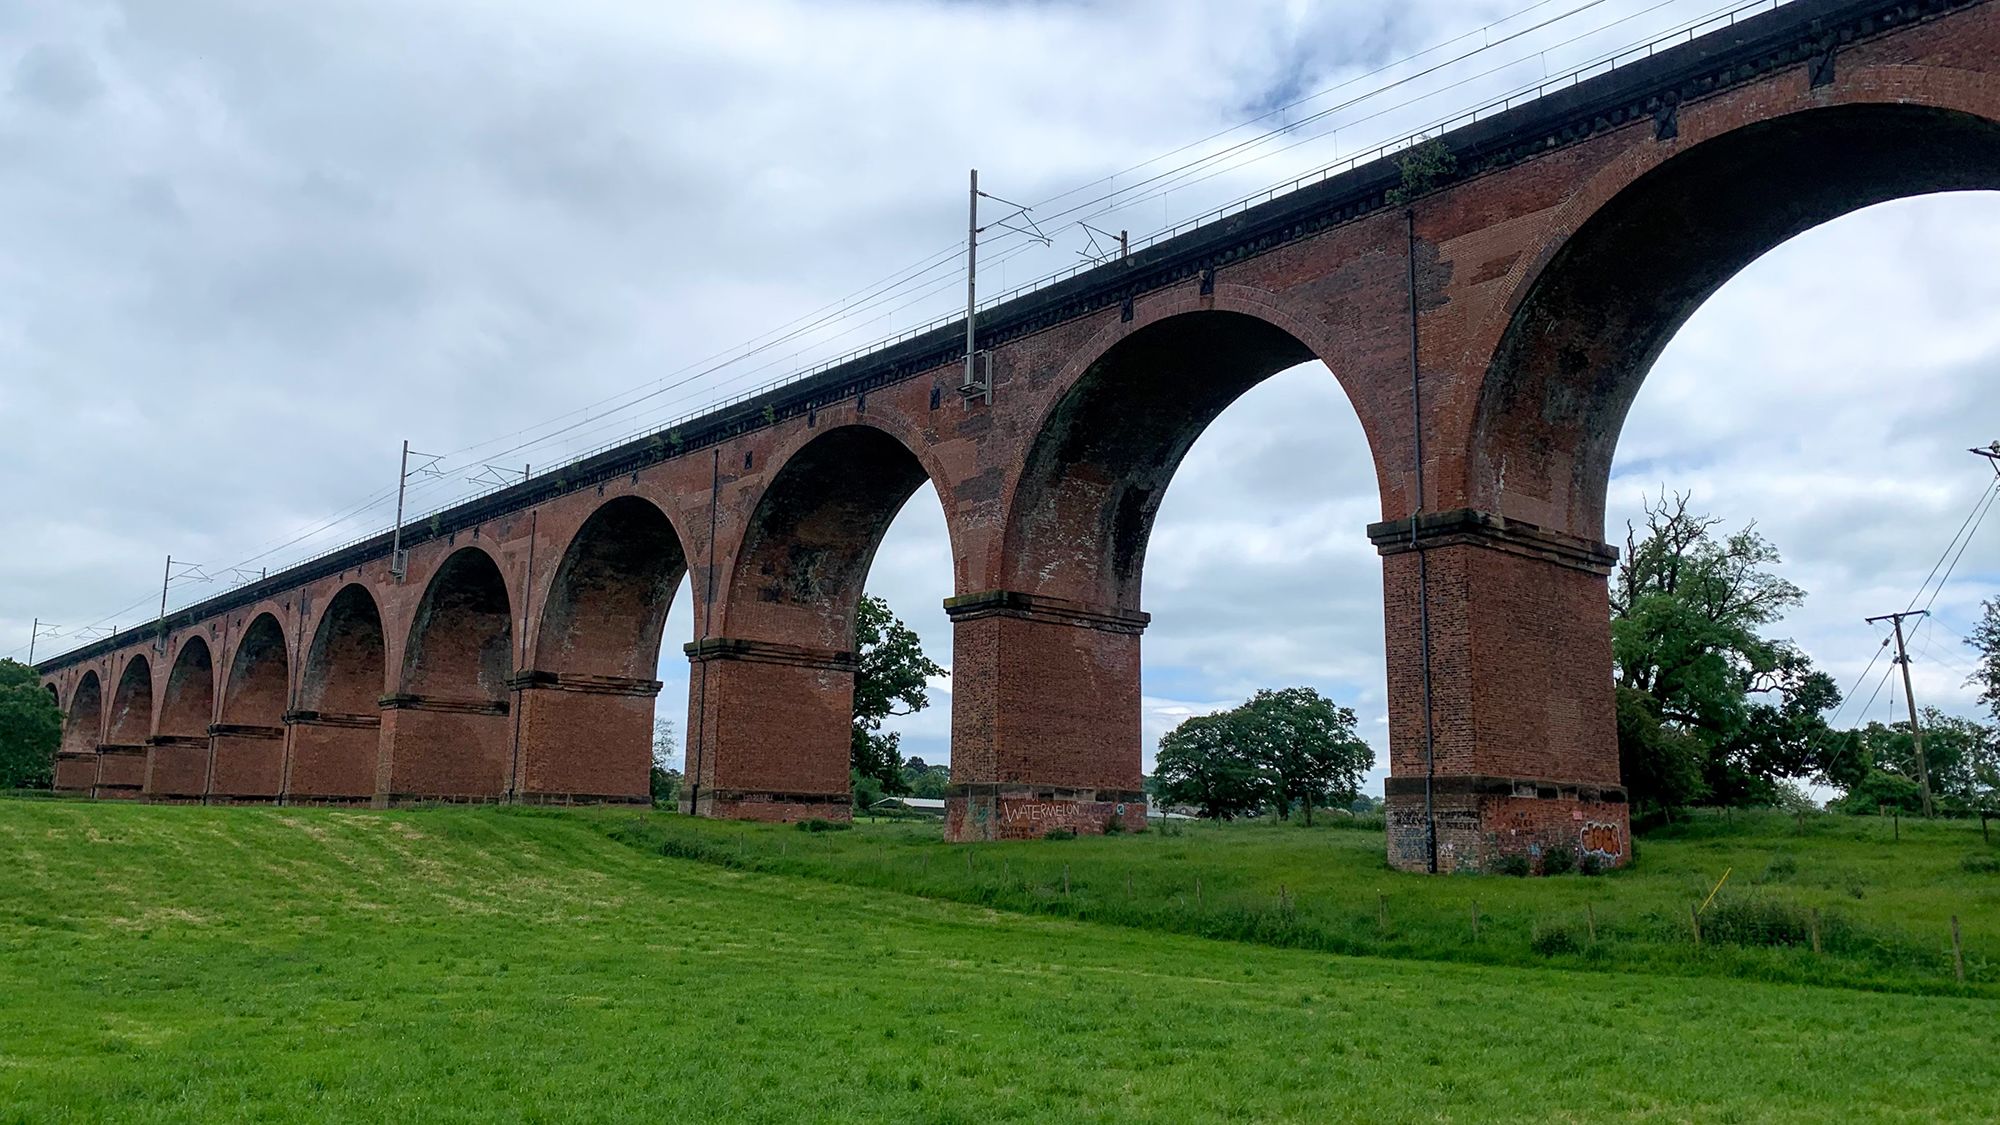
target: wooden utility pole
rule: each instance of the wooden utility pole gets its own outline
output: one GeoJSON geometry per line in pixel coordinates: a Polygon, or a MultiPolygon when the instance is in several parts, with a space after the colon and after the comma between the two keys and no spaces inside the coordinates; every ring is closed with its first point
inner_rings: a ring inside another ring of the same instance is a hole
{"type": "Polygon", "coordinates": [[[1911,684],[1910,662],[1907,654],[1903,625],[1904,618],[1928,616],[1929,610],[1902,612],[1868,618],[1870,624],[1888,620],[1894,623],[1894,637],[1898,652],[1895,662],[1901,665],[1920,795],[1922,812],[1927,820],[1934,814],[1932,792],[1929,781],[1922,734],[1911,684]]]}

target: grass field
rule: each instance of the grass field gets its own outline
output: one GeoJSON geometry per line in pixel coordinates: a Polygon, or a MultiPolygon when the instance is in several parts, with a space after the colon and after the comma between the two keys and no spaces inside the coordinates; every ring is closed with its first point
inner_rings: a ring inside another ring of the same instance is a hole
{"type": "Polygon", "coordinates": [[[612,834],[642,848],[743,870],[791,874],[1013,910],[1322,951],[1486,964],[1543,965],[1758,979],[2000,998],[2000,846],[1986,840],[1977,821],[1902,822],[1829,815],[1794,818],[1774,813],[1703,817],[1642,838],[1634,868],[1595,877],[1442,879],[1387,870],[1381,831],[1280,824],[1184,825],[1167,834],[955,846],[942,843],[935,823],[888,822],[810,836],[785,826],[618,813],[612,834]],[[1951,942],[1951,917],[1959,918],[1966,984],[1959,984],[1951,942]],[[1722,883],[1701,914],[1703,943],[1697,946],[1690,912],[1722,883]],[[1816,913],[1821,951],[1812,948],[1816,913]]]}
{"type": "MultiPolygon", "coordinates": [[[[1198,1119],[1543,1120],[1971,1120],[2000,1118],[1999,1001],[1741,981],[1340,956],[1001,910],[666,857],[609,838],[634,832],[632,816],[509,809],[363,812],[0,802],[0,1120],[900,1120],[921,1121],[1198,1119]]],[[[1260,870],[1255,851],[1290,843],[1224,835],[1014,845],[979,851],[974,864],[1028,862],[1036,850],[1150,869],[1175,846],[1191,849],[1182,863],[1260,870]]],[[[871,833],[792,834],[778,850],[863,848],[871,833]]],[[[1492,879],[1424,883],[1456,895],[1457,886],[1547,888],[1492,879]]],[[[925,849],[881,832],[877,850],[925,849]]],[[[1325,852],[1336,840],[1295,834],[1325,852]]]]}

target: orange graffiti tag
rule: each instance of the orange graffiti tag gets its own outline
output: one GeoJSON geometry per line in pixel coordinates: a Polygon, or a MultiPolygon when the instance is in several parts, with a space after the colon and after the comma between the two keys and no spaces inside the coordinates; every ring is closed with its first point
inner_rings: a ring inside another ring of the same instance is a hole
{"type": "Polygon", "coordinates": [[[1583,852],[1614,859],[1624,853],[1623,834],[1618,825],[1610,823],[1592,822],[1581,827],[1580,846],[1583,852]]]}

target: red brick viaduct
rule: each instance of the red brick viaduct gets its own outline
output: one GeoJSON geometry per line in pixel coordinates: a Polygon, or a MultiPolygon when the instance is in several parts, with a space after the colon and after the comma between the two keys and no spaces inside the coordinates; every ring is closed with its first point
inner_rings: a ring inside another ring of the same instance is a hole
{"type": "Polygon", "coordinates": [[[1365,530],[1383,555],[1390,711],[1389,857],[1399,868],[1478,869],[1503,854],[1561,843],[1624,859],[1629,835],[1615,743],[1603,520],[1609,468],[1623,418],[1653,360],[1683,320],[1733,273],[1784,239],[1860,207],[1917,193],[2000,188],[2000,6],[1969,0],[1802,0],[1445,135],[1457,167],[1436,182],[1408,185],[1393,161],[1368,165],[980,314],[994,385],[991,403],[959,397],[962,328],[943,329],[452,509],[413,529],[405,576],[395,577],[385,535],[42,664],[67,716],[57,788],[109,797],[212,802],[643,801],[667,603],[686,574],[695,606],[685,799],[701,815],[776,818],[847,815],[854,612],[876,545],[901,505],[928,479],[942,501],[954,560],[951,836],[984,839],[1142,818],[1140,726],[1141,577],[1151,523],[1178,462],[1207,424],[1254,383],[1300,362],[1323,359],[1357,410],[1377,471],[1383,521],[1365,530]]]}

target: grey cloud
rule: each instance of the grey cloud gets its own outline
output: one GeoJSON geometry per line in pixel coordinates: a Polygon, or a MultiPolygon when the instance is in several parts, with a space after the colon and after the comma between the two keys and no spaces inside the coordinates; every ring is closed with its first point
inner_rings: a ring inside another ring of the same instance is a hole
{"type": "Polygon", "coordinates": [[[87,53],[75,45],[43,43],[29,48],[14,65],[10,93],[16,99],[62,113],[73,113],[88,107],[104,94],[105,85],[95,63],[87,53]]]}

